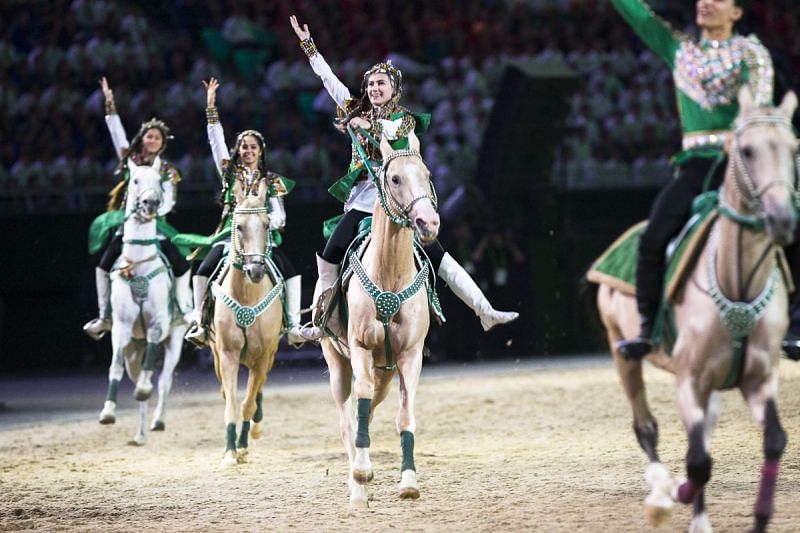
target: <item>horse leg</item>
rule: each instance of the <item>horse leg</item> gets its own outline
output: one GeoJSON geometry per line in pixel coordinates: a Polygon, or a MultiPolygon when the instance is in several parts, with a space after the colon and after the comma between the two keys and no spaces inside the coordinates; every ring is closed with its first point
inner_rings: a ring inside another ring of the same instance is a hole
{"type": "Polygon", "coordinates": [[[609,340],[617,371],[633,412],[633,429],[640,446],[650,461],[645,472],[645,478],[651,490],[644,503],[645,514],[649,523],[655,528],[670,522],[673,501],[670,495],[674,482],[666,466],[661,462],[657,452],[659,434],[657,421],[650,411],[642,371],[642,362],[638,360],[628,360],[616,351],[616,340],[609,332],[609,340]]]}
{"type": "Polygon", "coordinates": [[[247,391],[241,405],[242,419],[242,425],[237,446],[237,459],[241,462],[245,462],[248,452],[248,438],[252,420],[257,409],[256,399],[262,389],[263,385],[266,380],[266,371],[261,364],[249,371],[248,376],[247,391]]]}
{"type": "Polygon", "coordinates": [[[237,464],[236,443],[237,401],[238,372],[239,364],[239,354],[231,351],[221,351],[219,359],[219,375],[222,387],[225,403],[224,419],[226,428],[226,447],[223,459],[221,463],[221,467],[229,467],[237,464]]]}
{"type": "Polygon", "coordinates": [[[174,371],[178,363],[180,358],[183,340],[182,334],[186,328],[180,327],[176,327],[171,330],[170,334],[165,341],[165,350],[163,366],[158,379],[158,401],[154,412],[150,429],[153,431],[163,431],[165,427],[164,419],[166,406],[166,401],[173,383],[174,371]]]}
{"type": "Polygon", "coordinates": [[[263,419],[263,394],[261,390],[256,393],[255,402],[255,411],[252,418],[252,424],[250,428],[250,436],[254,439],[260,439],[263,435],[263,430],[261,422],[263,419]]]}
{"type": "Polygon", "coordinates": [[[773,375],[754,388],[743,392],[755,418],[764,430],[764,452],[765,460],[762,466],[759,489],[755,509],[755,526],[753,531],[758,532],[766,531],[767,525],[773,513],[774,494],[780,460],[787,442],[787,436],[780,422],[776,403],[777,381],[777,375],[773,375]]]}
{"type": "Polygon", "coordinates": [[[149,326],[146,333],[147,341],[147,347],[146,347],[140,373],[136,382],[136,387],[134,392],[134,396],[136,400],[140,401],[149,399],[153,389],[152,378],[157,357],[160,351],[160,343],[162,339],[162,329],[158,324],[149,326]]]}
{"type": "Polygon", "coordinates": [[[352,465],[352,477],[357,483],[364,485],[373,479],[372,467],[369,455],[370,440],[369,433],[369,423],[372,412],[372,404],[375,392],[372,353],[360,346],[351,346],[351,361],[354,377],[354,390],[357,401],[357,429],[355,439],[355,459],[352,465]]]}
{"type": "Polygon", "coordinates": [[[417,352],[407,352],[398,356],[397,363],[400,385],[400,405],[396,420],[396,428],[400,436],[402,454],[401,473],[401,480],[399,486],[399,495],[401,499],[415,499],[419,497],[414,460],[414,436],[416,424],[414,413],[414,404],[421,371],[422,361],[421,351],[417,352]]]}
{"type": "MultiPolygon", "coordinates": [[[[711,524],[705,509],[705,497],[704,488],[701,488],[694,500],[693,505],[693,517],[689,529],[690,532],[708,532],[712,531],[711,524]]],[[[719,419],[720,407],[720,394],[714,390],[709,397],[706,413],[704,428],[705,429],[704,440],[705,449],[710,450],[711,442],[711,437],[719,419]]]]}
{"type": "Polygon", "coordinates": [[[120,328],[112,328],[112,333],[111,337],[112,343],[112,358],[109,370],[109,382],[106,399],[102,410],[99,416],[99,424],[115,424],[115,412],[117,400],[118,387],[124,373],[124,360],[121,347],[121,335],[120,328]]]}
{"type": "Polygon", "coordinates": [[[137,431],[135,435],[129,444],[139,446],[146,444],[146,437],[145,430],[148,408],[148,400],[143,400],[138,402],[139,408],[139,417],[137,431]]]}
{"type": "Polygon", "coordinates": [[[687,374],[680,374],[677,381],[678,403],[681,417],[689,437],[689,447],[686,458],[687,479],[676,488],[674,496],[677,501],[687,504],[695,503],[695,514],[692,521],[691,531],[710,530],[710,525],[704,511],[704,503],[703,488],[711,477],[712,461],[709,451],[710,437],[709,429],[712,425],[709,421],[709,408],[710,390],[699,390],[697,380],[687,374]]]}

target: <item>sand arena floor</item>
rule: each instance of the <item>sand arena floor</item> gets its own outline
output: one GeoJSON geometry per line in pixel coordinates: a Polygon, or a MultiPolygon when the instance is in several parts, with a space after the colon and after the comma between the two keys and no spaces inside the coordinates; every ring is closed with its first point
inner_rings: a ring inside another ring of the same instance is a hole
{"type": "MultiPolygon", "coordinates": [[[[219,466],[224,447],[223,404],[217,393],[207,392],[173,395],[164,433],[149,433],[146,447],[127,445],[134,432],[136,413],[130,409],[119,411],[115,426],[100,426],[93,416],[0,428],[0,530],[85,531],[341,531],[646,531],[641,502],[647,493],[643,475],[645,459],[631,430],[630,411],[610,362],[589,367],[425,377],[418,393],[416,459],[421,496],[417,501],[400,501],[396,496],[400,462],[399,439],[394,432],[397,390],[379,407],[371,427],[373,468],[370,509],[352,512],[347,504],[346,459],[338,434],[338,420],[324,376],[309,384],[265,388],[265,438],[251,442],[249,462],[224,471],[219,466]]],[[[714,472],[706,494],[711,521],[717,531],[741,531],[750,527],[762,455],[762,436],[737,392],[723,393],[721,421],[713,440],[714,472]]],[[[790,438],[779,477],[772,531],[798,531],[800,515],[800,365],[784,360],[781,365],[780,414],[790,438]]],[[[661,456],[674,472],[683,471],[686,438],[676,415],[671,376],[648,367],[647,374],[651,404],[661,426],[661,456]]],[[[685,531],[690,519],[690,508],[677,506],[668,531],[685,531]]],[[[100,412],[105,385],[99,382],[95,394],[100,412]]]]}

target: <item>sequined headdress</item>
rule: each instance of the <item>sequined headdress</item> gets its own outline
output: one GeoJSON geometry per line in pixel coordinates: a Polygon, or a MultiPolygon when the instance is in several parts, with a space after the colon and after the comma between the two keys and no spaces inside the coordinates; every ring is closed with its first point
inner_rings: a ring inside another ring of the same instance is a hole
{"type": "Polygon", "coordinates": [[[131,148],[134,153],[137,153],[141,151],[141,141],[146,132],[151,129],[156,129],[161,132],[163,139],[162,146],[158,153],[159,155],[166,149],[167,141],[174,138],[170,133],[170,128],[162,121],[153,117],[149,121],[143,122],[138,132],[131,143],[131,148]]]}
{"type": "Polygon", "coordinates": [[[362,83],[362,91],[366,90],[369,77],[374,74],[381,73],[386,74],[389,78],[394,90],[393,101],[397,102],[402,94],[402,73],[399,68],[398,68],[391,63],[391,59],[386,61],[378,63],[365,72],[362,83]]]}

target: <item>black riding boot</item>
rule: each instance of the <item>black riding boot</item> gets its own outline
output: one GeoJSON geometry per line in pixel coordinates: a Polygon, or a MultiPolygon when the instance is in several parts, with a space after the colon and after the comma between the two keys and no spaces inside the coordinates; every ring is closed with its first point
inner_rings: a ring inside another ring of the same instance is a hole
{"type": "Polygon", "coordinates": [[[653,351],[655,347],[652,339],[653,329],[660,304],[664,266],[661,254],[649,254],[640,246],[637,264],[637,286],[636,290],[637,304],[640,315],[640,331],[638,336],[629,340],[618,341],[616,346],[619,353],[626,359],[639,360],[653,351]]]}
{"type": "Polygon", "coordinates": [[[787,357],[794,361],[800,361],[800,243],[796,238],[795,243],[791,245],[784,250],[787,259],[789,263],[795,287],[795,291],[789,295],[789,308],[788,310],[790,323],[789,328],[782,344],[782,348],[787,357]]]}

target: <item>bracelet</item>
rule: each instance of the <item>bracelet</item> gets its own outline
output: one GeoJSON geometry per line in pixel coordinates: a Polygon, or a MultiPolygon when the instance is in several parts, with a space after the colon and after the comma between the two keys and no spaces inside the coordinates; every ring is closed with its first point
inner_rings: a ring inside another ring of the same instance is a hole
{"type": "Polygon", "coordinates": [[[206,110],[207,120],[209,124],[214,124],[219,123],[219,116],[217,107],[213,106],[209,106],[206,110]]]}
{"type": "Polygon", "coordinates": [[[317,49],[313,40],[310,36],[309,38],[300,41],[300,45],[306,55],[310,60],[313,56],[317,54],[317,49]]]}
{"type": "Polygon", "coordinates": [[[114,101],[112,100],[110,101],[105,101],[105,111],[106,115],[113,115],[117,114],[114,101]]]}

